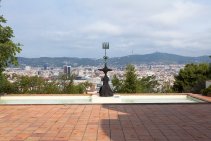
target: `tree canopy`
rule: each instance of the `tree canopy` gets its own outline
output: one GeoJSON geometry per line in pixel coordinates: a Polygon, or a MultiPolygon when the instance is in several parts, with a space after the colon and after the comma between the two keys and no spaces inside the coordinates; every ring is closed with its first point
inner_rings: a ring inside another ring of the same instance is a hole
{"type": "Polygon", "coordinates": [[[209,75],[209,69],[208,64],[187,64],[184,69],[180,70],[179,74],[176,77],[175,75],[175,80],[173,88],[176,92],[186,92],[197,93],[201,93],[201,90],[205,88],[205,81],[208,79],[209,75]]]}
{"type": "Polygon", "coordinates": [[[127,65],[125,74],[125,78],[122,89],[123,89],[124,92],[129,93],[135,93],[137,88],[138,80],[135,68],[133,65],[129,64],[130,65],[127,65]]]}
{"type": "MultiPolygon", "coordinates": [[[[209,63],[209,71],[208,78],[211,79],[211,63],[209,63]]],[[[208,57],[211,59],[211,56],[208,57]]]]}
{"type": "Polygon", "coordinates": [[[123,80],[120,80],[115,74],[112,80],[112,83],[114,87],[114,91],[120,93],[149,93],[157,91],[155,89],[158,84],[155,78],[155,76],[149,76],[141,78],[138,78],[138,74],[137,76],[135,68],[133,65],[129,64],[126,68],[123,80]]]}
{"type": "Polygon", "coordinates": [[[14,43],[12,40],[13,36],[14,37],[12,28],[8,26],[3,25],[6,24],[6,20],[1,14],[0,16],[0,73],[2,73],[5,67],[6,67],[10,64],[17,65],[18,63],[16,56],[17,53],[20,53],[21,49],[20,47],[21,47],[20,43],[14,43]]]}
{"type": "Polygon", "coordinates": [[[80,84],[75,84],[70,80],[63,77],[60,78],[56,80],[52,80],[50,81],[40,77],[36,76],[21,76],[15,75],[13,79],[16,80],[12,83],[7,80],[9,76],[6,76],[2,74],[1,76],[0,74],[0,93],[7,93],[12,94],[10,93],[21,94],[81,94],[86,92],[86,88],[92,84],[87,82],[80,84]],[[86,85],[87,87],[84,86],[86,85]]]}

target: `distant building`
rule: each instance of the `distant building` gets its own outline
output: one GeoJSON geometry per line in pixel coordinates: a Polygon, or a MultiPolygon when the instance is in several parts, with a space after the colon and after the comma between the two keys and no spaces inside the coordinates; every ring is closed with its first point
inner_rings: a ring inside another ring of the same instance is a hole
{"type": "Polygon", "coordinates": [[[74,84],[78,84],[86,82],[88,80],[86,78],[79,76],[77,76],[74,80],[74,84]]]}
{"type": "Polygon", "coordinates": [[[44,70],[47,70],[48,68],[48,64],[44,64],[43,66],[44,70]]]}
{"type": "Polygon", "coordinates": [[[63,66],[64,72],[66,75],[67,73],[67,65],[65,65],[63,66]]]}
{"type": "Polygon", "coordinates": [[[67,66],[67,74],[70,75],[71,73],[71,66],[67,66]]]}
{"type": "Polygon", "coordinates": [[[32,70],[31,69],[31,67],[29,66],[25,66],[25,70],[28,71],[32,70]]]}
{"type": "Polygon", "coordinates": [[[64,65],[66,66],[62,67],[64,68],[64,73],[70,75],[71,73],[71,66],[64,65]]]}
{"type": "Polygon", "coordinates": [[[42,73],[43,72],[39,71],[37,72],[38,76],[42,75],[42,73]]]}

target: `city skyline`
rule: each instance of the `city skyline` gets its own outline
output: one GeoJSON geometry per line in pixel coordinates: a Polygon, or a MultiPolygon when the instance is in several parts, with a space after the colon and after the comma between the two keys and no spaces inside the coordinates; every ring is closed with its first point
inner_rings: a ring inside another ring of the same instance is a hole
{"type": "Polygon", "coordinates": [[[101,58],[104,53],[102,49],[102,42],[106,41],[110,41],[110,49],[107,54],[111,57],[125,56],[133,54],[147,54],[159,51],[162,52],[187,56],[199,56],[211,54],[211,18],[211,2],[208,0],[196,1],[198,0],[180,0],[172,1],[164,0],[152,1],[136,0],[132,2],[128,0],[104,1],[90,0],[88,3],[81,0],[60,0],[62,1],[50,0],[43,1],[21,0],[17,1],[7,0],[2,0],[1,5],[0,13],[8,20],[7,25],[13,28],[15,37],[14,40],[23,44],[22,51],[18,56],[25,57],[58,57],[101,58]]]}

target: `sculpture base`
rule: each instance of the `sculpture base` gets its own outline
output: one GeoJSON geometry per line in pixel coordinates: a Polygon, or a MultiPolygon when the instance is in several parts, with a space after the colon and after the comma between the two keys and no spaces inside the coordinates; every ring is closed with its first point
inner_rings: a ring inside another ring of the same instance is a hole
{"type": "Polygon", "coordinates": [[[109,97],[113,96],[113,93],[109,85],[104,85],[100,88],[99,95],[101,97],[109,97]]]}

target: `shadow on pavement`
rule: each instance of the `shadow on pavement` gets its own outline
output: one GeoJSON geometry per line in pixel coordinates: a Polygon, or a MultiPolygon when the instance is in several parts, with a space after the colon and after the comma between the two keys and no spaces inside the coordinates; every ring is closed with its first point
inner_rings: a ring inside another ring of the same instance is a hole
{"type": "Polygon", "coordinates": [[[194,141],[196,140],[205,141],[211,140],[211,117],[211,104],[196,105],[192,104],[188,105],[178,104],[170,105],[172,104],[164,105],[166,104],[160,105],[147,105],[102,105],[100,112],[100,123],[98,135],[98,140],[105,141],[109,140],[109,137],[113,141],[155,141],[168,141],[166,140],[178,141],[182,140],[187,141],[194,141]]]}

